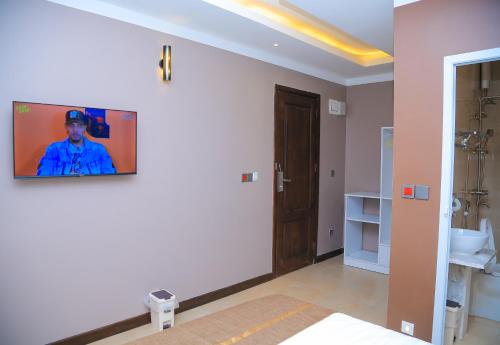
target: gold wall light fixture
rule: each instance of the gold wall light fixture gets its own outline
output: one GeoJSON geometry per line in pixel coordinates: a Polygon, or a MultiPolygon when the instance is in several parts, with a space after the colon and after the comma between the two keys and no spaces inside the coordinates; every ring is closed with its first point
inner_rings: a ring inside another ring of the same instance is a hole
{"type": "Polygon", "coordinates": [[[162,77],[163,81],[170,81],[172,72],[171,71],[171,46],[167,45],[164,45],[162,49],[162,58],[159,63],[162,73],[162,77]]]}

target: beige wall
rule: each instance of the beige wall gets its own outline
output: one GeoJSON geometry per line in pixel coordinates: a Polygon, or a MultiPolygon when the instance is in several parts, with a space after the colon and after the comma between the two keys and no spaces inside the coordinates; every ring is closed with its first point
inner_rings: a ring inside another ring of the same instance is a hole
{"type": "Polygon", "coordinates": [[[395,102],[394,123],[395,129],[393,225],[389,290],[388,325],[391,329],[400,330],[402,319],[415,323],[415,335],[420,339],[431,340],[432,327],[438,232],[442,128],[443,56],[491,48],[500,46],[500,2],[496,0],[422,0],[395,9],[395,102]],[[399,192],[404,182],[430,185],[430,201],[405,200],[401,198],[399,192]]]}
{"type": "Polygon", "coordinates": [[[327,116],[327,98],[345,100],[345,87],[197,43],[39,0],[5,0],[0,3],[0,184],[0,343],[25,345],[46,343],[144,313],[143,298],[149,290],[161,287],[170,289],[183,300],[267,273],[271,271],[272,228],[274,87],[279,84],[321,94],[321,136],[318,255],[340,247],[343,209],[345,139],[345,119],[327,116]],[[12,176],[12,122],[11,105],[13,100],[138,110],[138,176],[130,176],[33,180],[14,180],[12,176]],[[167,84],[161,81],[157,71],[162,45],[169,43],[173,49],[173,81],[167,84]],[[241,184],[240,173],[258,170],[259,181],[252,184],[241,184]],[[328,234],[329,225],[334,225],[337,233],[332,239],[328,234]],[[338,172],[334,178],[328,177],[331,168],[338,172]],[[89,218],[81,214],[97,214],[89,218]]]}
{"type": "Polygon", "coordinates": [[[346,133],[345,192],[371,191],[378,192],[380,188],[380,151],[381,127],[393,126],[394,84],[392,81],[375,83],[347,87],[347,106],[346,133]]]}
{"type": "MultiPolygon", "coordinates": [[[[345,193],[363,191],[380,192],[381,127],[393,126],[393,81],[383,82],[352,86],[347,88],[346,144],[345,181],[345,193]]],[[[363,249],[373,251],[378,251],[378,226],[371,224],[363,224],[363,249]]],[[[378,214],[378,204],[367,204],[366,213],[378,214]]]]}

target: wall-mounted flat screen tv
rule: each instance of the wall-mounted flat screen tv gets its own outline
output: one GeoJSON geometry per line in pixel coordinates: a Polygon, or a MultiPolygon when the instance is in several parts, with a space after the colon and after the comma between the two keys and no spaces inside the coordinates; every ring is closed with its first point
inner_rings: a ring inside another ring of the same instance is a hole
{"type": "Polygon", "coordinates": [[[137,113],[133,111],[127,111],[74,106],[55,105],[14,101],[13,106],[14,173],[15,178],[45,177],[136,174],[137,151],[136,147],[137,137],[137,113]]]}

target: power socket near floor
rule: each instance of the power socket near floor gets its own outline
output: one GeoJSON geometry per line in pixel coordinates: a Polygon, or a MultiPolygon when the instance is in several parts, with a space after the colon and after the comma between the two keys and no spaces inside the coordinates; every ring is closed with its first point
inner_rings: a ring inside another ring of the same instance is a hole
{"type": "Polygon", "coordinates": [[[334,233],[334,227],[332,224],[329,228],[329,237],[333,237],[334,233]]]}
{"type": "Polygon", "coordinates": [[[414,332],[414,324],[407,321],[402,320],[401,327],[401,332],[407,334],[411,336],[413,336],[414,332]]]}

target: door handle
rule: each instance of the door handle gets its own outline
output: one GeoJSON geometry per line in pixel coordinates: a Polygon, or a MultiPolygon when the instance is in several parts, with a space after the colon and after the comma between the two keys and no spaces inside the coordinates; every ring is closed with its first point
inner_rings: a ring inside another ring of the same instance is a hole
{"type": "Polygon", "coordinates": [[[284,182],[289,183],[293,181],[290,179],[284,178],[284,172],[282,171],[280,163],[275,163],[275,169],[277,172],[277,182],[276,189],[277,187],[277,192],[283,192],[284,190],[284,182]]]}

